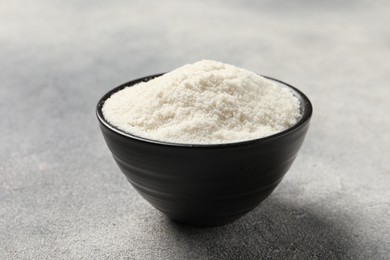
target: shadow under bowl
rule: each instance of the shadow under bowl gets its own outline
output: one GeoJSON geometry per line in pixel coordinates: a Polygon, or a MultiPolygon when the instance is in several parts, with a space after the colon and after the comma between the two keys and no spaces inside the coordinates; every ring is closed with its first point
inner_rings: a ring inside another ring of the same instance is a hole
{"type": "Polygon", "coordinates": [[[134,80],[113,89],[103,96],[98,103],[96,111],[101,130],[105,140],[117,164],[128,180],[145,200],[172,219],[182,223],[199,226],[215,226],[229,223],[239,218],[257,206],[272,193],[292,164],[304,140],[312,113],[312,106],[308,98],[297,89],[281,81],[267,77],[278,84],[291,89],[301,104],[301,117],[295,125],[279,133],[263,138],[241,142],[209,145],[199,144],[178,144],[152,140],[129,134],[113,126],[105,120],[102,110],[105,101],[114,93],[126,87],[150,80],[163,74],[158,74],[134,80]]]}

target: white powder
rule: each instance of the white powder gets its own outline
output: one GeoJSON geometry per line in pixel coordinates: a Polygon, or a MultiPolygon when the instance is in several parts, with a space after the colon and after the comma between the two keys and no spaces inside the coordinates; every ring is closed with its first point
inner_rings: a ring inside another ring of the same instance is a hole
{"type": "Polygon", "coordinates": [[[298,98],[293,95],[292,91],[252,72],[231,65],[209,60],[203,60],[192,64],[186,65],[147,82],[143,82],[131,87],[127,87],[115,93],[105,101],[102,111],[105,118],[109,123],[122,130],[131,134],[150,139],[175,143],[200,144],[211,144],[236,142],[259,138],[271,135],[286,129],[295,124],[300,116],[300,104],[298,98]]]}

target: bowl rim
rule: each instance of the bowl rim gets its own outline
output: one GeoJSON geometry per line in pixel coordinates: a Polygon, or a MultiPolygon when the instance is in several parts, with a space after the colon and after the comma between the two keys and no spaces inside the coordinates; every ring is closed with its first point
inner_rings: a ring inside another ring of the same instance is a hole
{"type": "Polygon", "coordinates": [[[96,106],[96,115],[100,123],[113,132],[123,137],[129,138],[133,140],[154,145],[176,147],[206,148],[229,147],[250,145],[262,142],[267,142],[284,136],[296,131],[308,123],[313,113],[313,108],[311,102],[305,94],[298,89],[289,84],[277,79],[268,76],[260,75],[265,78],[283,85],[292,90],[294,95],[298,98],[301,104],[300,108],[301,108],[302,115],[298,121],[292,126],[280,132],[264,137],[242,141],[227,143],[205,144],[178,143],[155,140],[131,134],[120,129],[112,125],[104,118],[102,110],[104,103],[112,94],[125,88],[130,87],[142,82],[146,82],[157,77],[164,75],[166,73],[160,73],[138,78],[122,84],[110,90],[100,98],[96,106]]]}

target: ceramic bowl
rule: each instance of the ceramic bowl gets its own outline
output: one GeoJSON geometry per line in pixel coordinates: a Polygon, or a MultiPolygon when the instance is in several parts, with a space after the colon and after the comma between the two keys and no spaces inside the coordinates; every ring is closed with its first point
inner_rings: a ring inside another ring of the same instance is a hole
{"type": "Polygon", "coordinates": [[[253,209],[269,196],[282,179],[292,164],[304,140],[312,113],[312,106],[308,98],[299,90],[278,80],[267,77],[278,84],[291,89],[296,97],[300,100],[302,117],[296,124],[288,129],[268,137],[241,142],[209,145],[199,144],[180,144],[151,140],[123,132],[106,121],[102,113],[102,107],[106,99],[116,92],[124,88],[163,75],[159,74],[134,80],[113,89],[103,96],[98,103],[96,111],[101,130],[105,140],[117,164],[128,180],[143,198],[156,208],[175,221],[198,226],[213,226],[225,224],[234,221],[253,209]]]}

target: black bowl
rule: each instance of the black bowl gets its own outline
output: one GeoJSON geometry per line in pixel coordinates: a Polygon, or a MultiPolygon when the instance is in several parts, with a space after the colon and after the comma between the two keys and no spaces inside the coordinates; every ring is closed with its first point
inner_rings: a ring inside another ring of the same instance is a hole
{"type": "Polygon", "coordinates": [[[266,77],[280,84],[289,87],[300,100],[302,116],[294,126],[282,132],[263,138],[241,142],[222,144],[205,145],[201,144],[182,144],[170,143],[148,139],[126,133],[109,124],[105,119],[102,113],[102,107],[106,99],[119,90],[162,75],[158,74],[131,81],[113,89],[103,96],[97,104],[97,115],[104,138],[116,162],[129,181],[134,187],[148,202],[174,220],[188,224],[202,226],[212,226],[225,224],[234,221],[254,208],[267,198],[279,183],[292,164],[305,138],[312,112],[312,106],[309,100],[303,93],[291,86],[278,80],[266,77]]]}

